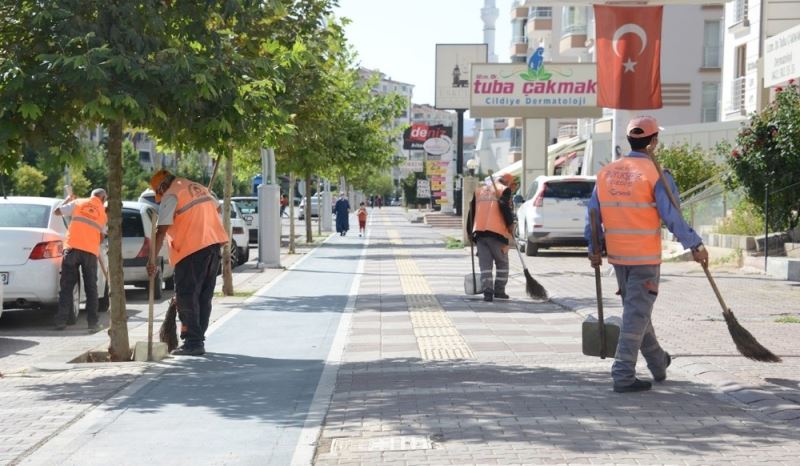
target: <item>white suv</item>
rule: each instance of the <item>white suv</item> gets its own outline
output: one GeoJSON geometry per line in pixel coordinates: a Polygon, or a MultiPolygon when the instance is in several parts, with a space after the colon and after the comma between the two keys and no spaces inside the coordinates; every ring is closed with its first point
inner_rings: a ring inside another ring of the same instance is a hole
{"type": "Polygon", "coordinates": [[[536,256],[540,248],[548,248],[552,246],[586,246],[587,244],[583,236],[584,231],[586,210],[596,182],[596,176],[538,176],[532,185],[517,212],[517,227],[515,234],[523,250],[530,256],[536,256]]]}

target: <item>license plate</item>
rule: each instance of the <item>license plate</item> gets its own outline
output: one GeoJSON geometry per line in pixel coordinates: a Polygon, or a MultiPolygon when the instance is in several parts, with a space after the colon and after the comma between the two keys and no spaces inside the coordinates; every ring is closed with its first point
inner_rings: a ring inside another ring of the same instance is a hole
{"type": "Polygon", "coordinates": [[[9,273],[7,272],[0,272],[0,279],[4,285],[8,285],[9,281],[9,273]]]}

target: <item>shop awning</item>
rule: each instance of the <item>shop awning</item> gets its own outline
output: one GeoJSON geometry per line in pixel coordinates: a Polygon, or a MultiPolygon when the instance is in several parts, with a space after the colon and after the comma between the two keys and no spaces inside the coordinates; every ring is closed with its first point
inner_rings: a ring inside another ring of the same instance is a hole
{"type": "Polygon", "coordinates": [[[577,152],[575,151],[565,155],[564,155],[555,160],[554,165],[555,169],[561,165],[577,156],[577,152]]]}

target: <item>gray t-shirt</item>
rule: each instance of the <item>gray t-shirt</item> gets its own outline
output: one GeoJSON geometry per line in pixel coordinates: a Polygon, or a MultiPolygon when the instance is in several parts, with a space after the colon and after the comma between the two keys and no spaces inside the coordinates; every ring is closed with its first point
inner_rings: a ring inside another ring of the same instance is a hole
{"type": "Polygon", "coordinates": [[[160,203],[158,213],[158,226],[168,226],[174,224],[174,217],[178,200],[176,195],[168,195],[163,197],[160,203]]]}

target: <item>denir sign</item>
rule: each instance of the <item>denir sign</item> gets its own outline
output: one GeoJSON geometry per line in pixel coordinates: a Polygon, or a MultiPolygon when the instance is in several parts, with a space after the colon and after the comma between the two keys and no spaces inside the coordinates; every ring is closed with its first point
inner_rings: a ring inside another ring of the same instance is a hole
{"type": "Polygon", "coordinates": [[[602,109],[597,106],[596,64],[567,63],[545,63],[534,70],[529,68],[524,64],[474,64],[471,69],[470,97],[471,95],[470,115],[477,117],[569,118],[586,117],[601,117],[602,109]]]}
{"type": "Polygon", "coordinates": [[[452,139],[452,126],[438,125],[430,125],[423,123],[412,123],[412,125],[404,131],[403,138],[403,149],[408,150],[423,150],[425,142],[430,139],[447,137],[448,141],[452,139]]]}

